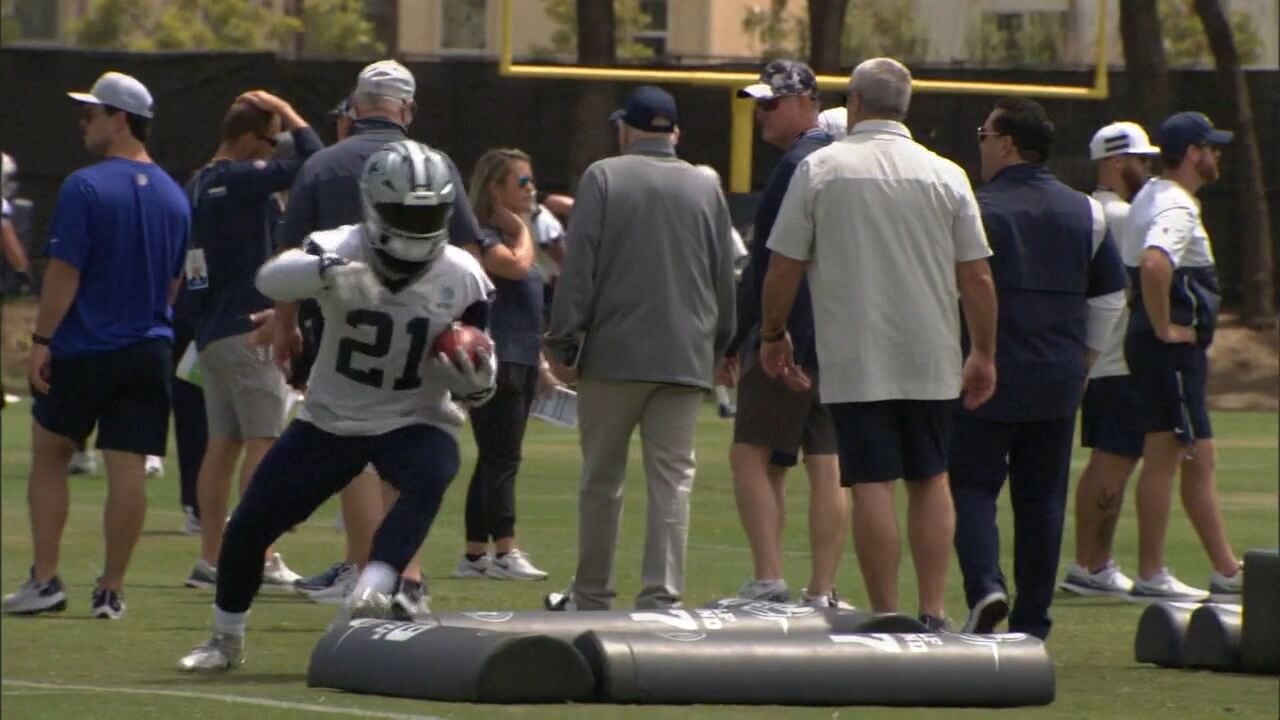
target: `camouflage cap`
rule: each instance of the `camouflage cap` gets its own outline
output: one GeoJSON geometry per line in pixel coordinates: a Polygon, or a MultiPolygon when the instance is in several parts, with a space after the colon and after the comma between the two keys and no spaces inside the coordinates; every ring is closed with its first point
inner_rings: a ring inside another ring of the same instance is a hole
{"type": "Polygon", "coordinates": [[[819,93],[814,71],[804,62],[792,60],[778,59],[768,63],[761,72],[759,82],[741,89],[737,92],[738,97],[760,100],[788,96],[813,95],[819,93]]]}

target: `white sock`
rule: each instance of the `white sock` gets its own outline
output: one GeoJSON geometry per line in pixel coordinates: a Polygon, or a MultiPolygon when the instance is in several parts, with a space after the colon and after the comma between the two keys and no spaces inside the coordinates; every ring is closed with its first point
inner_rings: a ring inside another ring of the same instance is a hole
{"type": "Polygon", "coordinates": [[[215,604],[214,628],[216,632],[241,636],[245,634],[246,625],[248,612],[234,613],[225,611],[219,608],[215,604]]]}
{"type": "Polygon", "coordinates": [[[391,594],[395,589],[400,575],[388,564],[378,561],[371,561],[362,571],[353,590],[353,596],[359,597],[367,590],[371,589],[382,594],[391,594]]]}

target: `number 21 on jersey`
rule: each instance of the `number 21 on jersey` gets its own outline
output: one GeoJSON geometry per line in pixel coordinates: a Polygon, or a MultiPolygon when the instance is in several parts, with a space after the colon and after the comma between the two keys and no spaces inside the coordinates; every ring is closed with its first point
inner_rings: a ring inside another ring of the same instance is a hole
{"type": "MultiPolygon", "coordinates": [[[[337,372],[355,382],[375,388],[383,388],[385,380],[385,370],[374,365],[363,369],[353,366],[355,356],[363,356],[374,360],[384,358],[390,353],[396,328],[394,319],[388,313],[370,309],[354,309],[347,313],[346,322],[352,328],[372,328],[374,332],[373,340],[369,342],[350,337],[341,338],[337,348],[337,372]]],[[[406,322],[403,330],[411,336],[405,364],[398,377],[394,379],[391,389],[396,391],[417,389],[422,385],[421,368],[422,360],[430,334],[430,321],[424,317],[415,317],[406,322]]]]}

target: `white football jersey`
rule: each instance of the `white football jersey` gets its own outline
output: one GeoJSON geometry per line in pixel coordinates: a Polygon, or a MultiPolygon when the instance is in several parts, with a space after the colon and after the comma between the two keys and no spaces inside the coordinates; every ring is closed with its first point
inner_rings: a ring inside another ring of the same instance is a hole
{"type": "MultiPolygon", "coordinates": [[[[433,382],[426,369],[429,350],[438,335],[475,303],[488,301],[495,289],[477,260],[468,251],[448,245],[426,275],[396,293],[386,293],[381,303],[367,307],[345,307],[335,298],[323,294],[319,298],[325,324],[319,351],[309,378],[306,400],[297,417],[331,433],[339,435],[376,435],[410,425],[429,424],[456,435],[465,417],[452,401],[448,389],[433,382]]],[[[323,251],[363,262],[364,248],[359,224],[314,233],[307,239],[323,251]]]]}
{"type": "MultiPolygon", "coordinates": [[[[1128,324],[1129,311],[1126,303],[1104,347],[1090,370],[1089,378],[1094,378],[1129,375],[1129,371],[1124,356],[1123,346],[1128,324]]],[[[1121,256],[1125,258],[1125,250],[1120,244],[1125,239],[1130,206],[1121,196],[1109,189],[1099,189],[1092,192],[1092,197],[1102,204],[1107,226],[1121,256]]]]}

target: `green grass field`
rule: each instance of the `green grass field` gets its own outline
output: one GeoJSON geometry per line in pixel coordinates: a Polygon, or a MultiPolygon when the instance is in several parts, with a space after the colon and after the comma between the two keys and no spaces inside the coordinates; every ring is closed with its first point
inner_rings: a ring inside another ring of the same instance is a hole
{"type": "MultiPolygon", "coordinates": [[[[173,668],[179,656],[206,636],[211,613],[212,592],[183,589],[181,583],[196,557],[199,539],[183,536],[173,460],[165,477],[150,482],[150,509],[145,532],[134,558],[127,589],[128,615],[120,622],[88,621],[89,592],[101,565],[101,510],[106,484],[101,477],[73,478],[71,508],[60,573],[71,594],[69,611],[53,618],[2,618],[3,717],[73,719],[209,718],[382,717],[518,718],[958,717],[989,717],[992,711],[746,707],[470,706],[364,696],[306,688],[305,677],[310,650],[332,617],[333,609],[279,596],[260,597],[250,619],[247,665],[230,675],[205,678],[180,674],[173,668]]],[[[1133,663],[1132,642],[1141,607],[1119,601],[1062,597],[1055,605],[1055,628],[1048,647],[1058,670],[1057,701],[1046,708],[1009,710],[1003,715],[1020,718],[1275,718],[1280,716],[1280,679],[1154,669],[1133,663]]],[[[535,609],[545,592],[562,587],[575,565],[578,453],[575,435],[534,422],[526,444],[526,464],[518,485],[520,543],[553,579],[531,584],[453,580],[448,577],[462,545],[462,506],[470,464],[465,466],[424,549],[435,609],[535,609]]],[[[699,467],[688,556],[688,599],[693,605],[733,593],[750,572],[749,554],[736,517],[727,459],[731,425],[708,412],[699,427],[699,467]]],[[[1273,413],[1218,413],[1214,419],[1219,440],[1219,483],[1230,534],[1237,549],[1277,545],[1277,415],[1273,413]]],[[[23,403],[3,411],[3,591],[11,593],[25,578],[31,555],[25,495],[29,458],[29,405],[23,403]]],[[[337,506],[332,503],[278,546],[292,567],[305,574],[318,571],[342,556],[342,538],[330,525],[337,506]]],[[[619,596],[625,603],[637,589],[644,495],[636,446],[633,450],[624,536],[617,563],[619,596]]],[[[798,476],[789,485],[791,523],[786,533],[788,583],[799,588],[807,576],[806,481],[798,476]]],[[[1184,515],[1175,508],[1169,534],[1168,563],[1190,583],[1207,583],[1208,563],[1184,515]]],[[[850,545],[844,557],[838,584],[843,596],[858,606],[866,601],[850,545]]],[[[1117,559],[1132,569],[1137,542],[1131,510],[1127,508],[1117,537],[1117,559]]],[[[964,617],[958,570],[954,566],[947,605],[953,619],[964,617]]],[[[901,573],[903,599],[914,603],[914,586],[909,562],[901,573]]],[[[1065,556],[1069,560],[1073,534],[1069,518],[1065,556]]],[[[781,671],[779,682],[804,682],[781,671]]],[[[1006,507],[1000,520],[1006,529],[1012,522],[1006,507]]],[[[1084,455],[1077,453],[1073,471],[1078,475],[1084,455]]],[[[468,439],[463,457],[475,457],[468,439]]]]}

